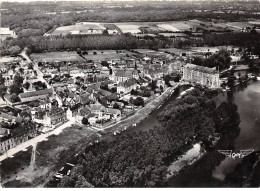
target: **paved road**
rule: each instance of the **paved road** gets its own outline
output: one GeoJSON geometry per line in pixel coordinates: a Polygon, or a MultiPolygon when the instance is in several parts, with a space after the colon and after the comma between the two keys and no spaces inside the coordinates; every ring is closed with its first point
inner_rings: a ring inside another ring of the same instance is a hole
{"type": "Polygon", "coordinates": [[[58,135],[64,129],[70,126],[76,122],[73,120],[71,120],[58,127],[52,131],[44,134],[42,134],[34,138],[20,144],[16,146],[16,147],[9,150],[4,154],[0,156],[0,162],[4,160],[9,157],[11,157],[15,154],[23,150],[26,150],[27,147],[32,146],[47,139],[50,135],[58,135]]]}
{"type": "MultiPolygon", "coordinates": [[[[150,109],[154,107],[155,102],[159,102],[160,99],[167,93],[169,94],[171,92],[177,87],[177,85],[174,87],[170,87],[165,90],[160,96],[151,101],[144,107],[138,110],[137,110],[135,114],[122,120],[121,120],[116,123],[110,125],[99,130],[106,130],[118,125],[129,126],[129,123],[128,125],[125,123],[129,122],[131,124],[130,126],[141,121],[144,118],[151,112],[150,109]]],[[[118,127],[114,128],[117,129],[117,128],[118,127]]]]}
{"type": "Polygon", "coordinates": [[[27,48],[25,48],[20,54],[22,57],[26,59],[28,63],[31,63],[32,61],[28,56],[26,53],[25,49],[27,48]]]}

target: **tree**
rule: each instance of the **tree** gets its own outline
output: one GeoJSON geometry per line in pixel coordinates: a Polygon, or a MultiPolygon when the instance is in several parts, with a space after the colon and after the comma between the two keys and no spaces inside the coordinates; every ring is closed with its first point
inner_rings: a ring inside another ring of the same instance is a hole
{"type": "Polygon", "coordinates": [[[20,47],[18,46],[11,46],[8,50],[11,56],[12,55],[18,55],[21,51],[20,47]]]}
{"type": "Polygon", "coordinates": [[[144,106],[144,99],[141,97],[137,97],[135,101],[134,102],[135,105],[138,106],[144,106]]]}
{"type": "Polygon", "coordinates": [[[9,93],[12,94],[14,93],[18,95],[21,93],[23,93],[23,89],[22,89],[21,85],[20,85],[13,84],[9,86],[9,93]]]}
{"type": "Polygon", "coordinates": [[[1,72],[0,75],[0,83],[1,85],[5,83],[5,79],[3,77],[1,72]]]}
{"type": "Polygon", "coordinates": [[[137,91],[134,89],[132,89],[130,93],[132,95],[138,95],[138,91],[137,91]]]}
{"type": "Polygon", "coordinates": [[[77,54],[81,55],[81,49],[79,48],[78,47],[76,51],[77,53],[77,54]]]}
{"type": "Polygon", "coordinates": [[[23,86],[27,91],[29,89],[30,85],[30,84],[31,83],[27,82],[23,84],[23,86]]]}
{"type": "Polygon", "coordinates": [[[88,119],[84,117],[82,120],[82,124],[86,125],[89,124],[88,119]]]}
{"type": "Polygon", "coordinates": [[[24,78],[21,76],[19,75],[21,74],[16,73],[14,77],[13,83],[18,86],[21,86],[23,83],[24,78]]]}
{"type": "Polygon", "coordinates": [[[103,33],[103,35],[109,35],[108,30],[104,30],[103,33]]]}
{"type": "Polygon", "coordinates": [[[3,86],[5,85],[0,83],[0,96],[3,98],[7,91],[7,87],[5,86],[3,86]]]}
{"type": "Polygon", "coordinates": [[[120,107],[118,103],[115,103],[113,106],[114,109],[119,109],[120,107]]]}
{"type": "Polygon", "coordinates": [[[61,181],[58,185],[58,187],[67,188],[73,187],[75,183],[72,178],[68,176],[64,176],[61,180],[61,181]]]}
{"type": "Polygon", "coordinates": [[[28,64],[28,69],[33,69],[33,64],[31,63],[28,64]]]}
{"type": "Polygon", "coordinates": [[[151,89],[154,91],[157,87],[156,83],[157,85],[157,81],[156,80],[152,80],[152,82],[150,84],[151,89]]]}
{"type": "Polygon", "coordinates": [[[10,101],[13,103],[21,101],[20,100],[20,99],[17,94],[14,93],[10,95],[10,101]]]}

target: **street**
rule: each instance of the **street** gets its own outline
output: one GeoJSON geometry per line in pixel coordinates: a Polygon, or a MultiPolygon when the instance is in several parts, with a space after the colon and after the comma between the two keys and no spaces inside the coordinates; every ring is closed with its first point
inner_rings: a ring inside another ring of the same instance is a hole
{"type": "Polygon", "coordinates": [[[6,159],[6,158],[11,157],[15,154],[21,151],[26,149],[27,147],[32,146],[38,143],[39,142],[46,140],[50,135],[58,135],[64,129],[70,126],[76,122],[73,120],[71,120],[58,127],[52,131],[45,134],[42,134],[34,138],[20,144],[16,146],[16,147],[9,150],[4,154],[0,156],[0,162],[6,159]]]}

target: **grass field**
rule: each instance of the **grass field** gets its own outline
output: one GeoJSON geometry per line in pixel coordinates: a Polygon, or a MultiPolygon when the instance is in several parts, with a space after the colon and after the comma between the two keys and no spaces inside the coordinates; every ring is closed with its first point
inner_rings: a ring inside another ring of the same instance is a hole
{"type": "Polygon", "coordinates": [[[179,32],[180,32],[180,30],[170,24],[158,24],[158,28],[159,27],[166,30],[166,31],[179,32]]]}
{"type": "Polygon", "coordinates": [[[253,25],[243,22],[228,22],[230,23],[226,23],[226,25],[233,28],[234,29],[241,29],[249,27],[252,28],[253,26],[253,25]]]}
{"type": "Polygon", "coordinates": [[[19,57],[15,57],[3,56],[4,57],[0,57],[0,63],[14,62],[17,61],[17,62],[21,60],[19,57]]]}
{"type": "Polygon", "coordinates": [[[139,27],[141,27],[144,25],[141,23],[137,24],[123,23],[115,23],[116,26],[124,33],[128,33],[135,34],[141,32],[139,29],[139,27]]]}
{"type": "Polygon", "coordinates": [[[96,50],[94,51],[88,51],[88,55],[84,55],[85,59],[89,60],[98,61],[103,61],[111,59],[119,59],[126,56],[126,54],[130,55],[134,54],[130,52],[125,50],[119,50],[118,54],[116,51],[117,50],[102,50],[96,51],[96,50]],[[96,52],[96,55],[92,54],[95,52],[96,52]]]}
{"type": "Polygon", "coordinates": [[[62,34],[63,35],[70,34],[71,31],[80,31],[80,33],[88,33],[90,29],[98,31],[98,33],[102,33],[102,31],[106,29],[106,28],[101,25],[102,24],[89,22],[87,23],[82,24],[78,24],[72,25],[59,27],[54,30],[51,34],[54,35],[58,35],[62,34]]]}
{"type": "Polygon", "coordinates": [[[31,54],[31,56],[32,60],[36,61],[45,62],[64,61],[83,61],[85,60],[81,57],[75,52],[48,52],[44,53],[35,53],[31,54]]]}
{"type": "Polygon", "coordinates": [[[163,49],[158,49],[161,51],[165,52],[165,51],[176,54],[177,55],[181,55],[183,53],[189,54],[192,52],[187,50],[182,49],[172,48],[165,48],[163,49]]]}

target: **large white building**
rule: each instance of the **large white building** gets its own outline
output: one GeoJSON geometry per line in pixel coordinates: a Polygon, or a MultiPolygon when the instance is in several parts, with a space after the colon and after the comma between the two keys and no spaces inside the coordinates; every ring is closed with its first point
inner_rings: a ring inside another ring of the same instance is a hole
{"type": "Polygon", "coordinates": [[[183,68],[183,80],[188,81],[192,83],[196,83],[212,88],[218,88],[220,85],[219,76],[219,72],[215,69],[217,68],[210,68],[196,65],[192,64],[186,64],[183,68]]]}

